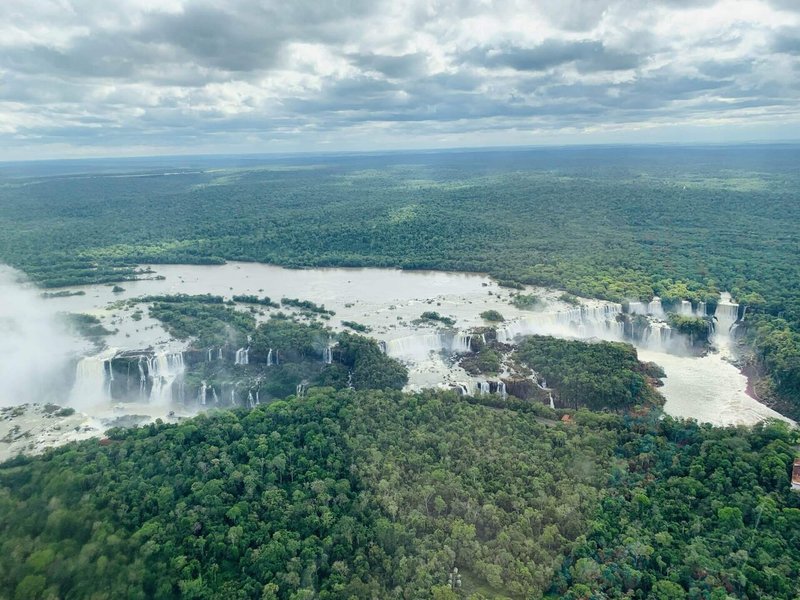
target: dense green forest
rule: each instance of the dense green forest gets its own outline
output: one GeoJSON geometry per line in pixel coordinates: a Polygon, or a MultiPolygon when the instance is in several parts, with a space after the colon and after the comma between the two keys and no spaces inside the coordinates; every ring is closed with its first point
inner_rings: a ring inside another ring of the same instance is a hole
{"type": "Polygon", "coordinates": [[[137,264],[169,262],[218,263],[227,259],[270,262],[290,266],[381,266],[485,271],[503,280],[561,287],[570,293],[616,300],[644,298],[715,300],[720,290],[729,290],[756,317],[748,333],[756,348],[757,367],[774,375],[764,391],[800,400],[800,254],[799,149],[794,146],[749,146],[745,147],[588,148],[377,155],[299,157],[278,159],[171,159],[143,161],[8,164],[0,172],[0,260],[20,268],[45,287],[135,278],[137,264]]]}
{"type": "Polygon", "coordinates": [[[634,407],[661,406],[665,400],[653,389],[652,383],[665,373],[656,365],[639,362],[635,348],[628,343],[610,342],[589,343],[573,340],[564,340],[546,336],[527,336],[513,353],[516,360],[530,367],[553,388],[561,404],[577,408],[584,407],[594,410],[629,410],[634,407]]]}
{"type": "Polygon", "coordinates": [[[44,598],[434,598],[440,600],[495,598],[796,598],[800,556],[800,496],[789,491],[788,471],[797,435],[778,422],[750,430],[713,428],[693,423],[578,411],[565,425],[539,416],[531,404],[497,398],[462,398],[453,393],[312,389],[303,398],[291,397],[249,411],[213,412],[176,425],[158,424],[111,432],[108,441],[93,440],[51,450],[41,458],[18,458],[0,467],[0,591],[17,600],[44,598]],[[459,568],[463,584],[456,594],[446,586],[453,568],[459,568]]]}
{"type": "Polygon", "coordinates": [[[619,147],[282,158],[213,158],[17,164],[5,164],[0,171],[0,260],[22,269],[45,287],[135,278],[137,264],[169,262],[214,263],[232,259],[296,266],[381,266],[486,271],[501,280],[556,286],[575,294],[618,300],[652,297],[713,301],[723,289],[748,306],[749,331],[758,368],[773,375],[763,391],[800,399],[800,205],[798,201],[800,149],[794,146],[750,146],[742,147],[619,147]]]}

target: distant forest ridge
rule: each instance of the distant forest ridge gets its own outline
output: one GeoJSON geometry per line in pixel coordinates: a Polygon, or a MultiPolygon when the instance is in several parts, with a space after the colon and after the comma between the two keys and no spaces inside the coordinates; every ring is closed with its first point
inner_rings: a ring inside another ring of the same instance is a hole
{"type": "Polygon", "coordinates": [[[771,388],[786,397],[800,399],[800,175],[800,147],[795,145],[753,145],[745,146],[616,146],[265,157],[194,157],[0,164],[0,260],[26,271],[37,283],[52,287],[135,278],[135,265],[158,263],[214,264],[229,260],[259,261],[288,266],[372,266],[486,272],[500,279],[561,288],[575,294],[619,301],[658,295],[666,299],[709,300],[725,289],[749,307],[747,332],[760,368],[771,375],[771,388]]]}

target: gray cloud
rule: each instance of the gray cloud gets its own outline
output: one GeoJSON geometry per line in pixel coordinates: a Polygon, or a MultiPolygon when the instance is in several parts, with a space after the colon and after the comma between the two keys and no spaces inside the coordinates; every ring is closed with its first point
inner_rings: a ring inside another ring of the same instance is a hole
{"type": "Polygon", "coordinates": [[[638,66],[642,58],[629,52],[611,50],[599,41],[583,40],[574,42],[550,39],[533,48],[510,46],[498,48],[474,48],[467,52],[464,57],[467,62],[486,67],[509,67],[519,71],[540,71],[574,62],[580,71],[606,71],[632,69],[638,66]]]}
{"type": "Polygon", "coordinates": [[[799,122],[800,21],[795,0],[762,0],[750,20],[736,15],[736,0],[537,0],[532,2],[463,0],[343,0],[335,2],[259,0],[164,0],[158,6],[147,0],[40,0],[5,0],[0,6],[0,145],[0,158],[75,152],[252,151],[313,148],[322,143],[376,147],[404,144],[436,144],[457,135],[460,143],[477,145],[506,131],[516,143],[536,143],[540,137],[568,130],[586,133],[586,141],[603,141],[603,130],[635,130],[677,122],[685,126],[725,121],[730,127],[799,122]]]}

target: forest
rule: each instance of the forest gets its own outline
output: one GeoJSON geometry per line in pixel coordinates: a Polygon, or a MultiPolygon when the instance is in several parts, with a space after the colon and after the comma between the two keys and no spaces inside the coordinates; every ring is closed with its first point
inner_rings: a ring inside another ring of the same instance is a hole
{"type": "Polygon", "coordinates": [[[800,414],[800,207],[798,202],[800,147],[751,145],[723,147],[580,148],[347,155],[222,159],[183,160],[179,168],[166,163],[140,174],[135,162],[8,164],[0,173],[0,260],[25,271],[34,281],[50,287],[136,278],[143,265],[165,262],[215,264],[228,260],[259,261],[289,266],[374,266],[485,272],[516,287],[520,282],[561,288],[572,294],[616,300],[661,298],[714,302],[724,289],[749,308],[745,328],[758,370],[767,375],[763,393],[783,396],[788,414],[800,414]]]}
{"type": "Polygon", "coordinates": [[[572,294],[616,300],[661,298],[714,302],[724,289],[748,307],[744,328],[757,370],[767,376],[761,394],[782,396],[786,414],[800,415],[800,229],[800,206],[798,202],[800,149],[795,146],[580,148],[247,158],[183,159],[180,166],[136,167],[137,162],[7,164],[0,173],[0,260],[25,271],[35,281],[49,288],[91,282],[114,282],[140,276],[144,265],[164,262],[214,264],[229,260],[260,261],[289,266],[373,266],[486,272],[514,287],[526,283],[558,287],[572,294]]]}
{"type": "Polygon", "coordinates": [[[800,495],[789,491],[788,471],[798,434],[779,422],[748,429],[716,428],[666,418],[577,411],[568,424],[542,417],[519,401],[460,397],[452,392],[403,393],[395,391],[320,388],[246,411],[213,411],[179,424],[156,423],[139,428],[111,430],[107,437],[52,449],[40,458],[20,457],[0,465],[0,589],[16,600],[47,598],[259,598],[263,599],[404,598],[445,600],[503,598],[714,598],[797,598],[800,557],[800,495]],[[455,567],[463,584],[454,591],[447,584],[455,567]]]}

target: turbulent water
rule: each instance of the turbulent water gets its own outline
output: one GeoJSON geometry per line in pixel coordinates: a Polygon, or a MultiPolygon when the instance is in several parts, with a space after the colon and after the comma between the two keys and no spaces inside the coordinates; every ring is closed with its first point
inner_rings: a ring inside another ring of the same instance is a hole
{"type": "MultiPolygon", "coordinates": [[[[442,354],[469,350],[472,328],[488,325],[478,315],[489,308],[501,312],[507,319],[497,331],[500,341],[511,341],[518,336],[536,333],[567,337],[622,340],[626,332],[618,317],[623,309],[619,304],[586,299],[578,308],[561,302],[557,290],[529,288],[546,303],[541,311],[520,310],[509,304],[512,291],[500,287],[488,277],[473,274],[372,269],[324,269],[290,270],[268,265],[248,263],[233,263],[217,266],[159,265],[153,269],[165,279],[127,282],[123,293],[113,293],[108,286],[85,286],[86,295],[49,299],[55,309],[99,314],[108,328],[118,330],[107,340],[112,347],[132,349],[155,347],[162,357],[174,355],[177,346],[158,324],[146,316],[138,322],[130,318],[131,309],[107,308],[112,302],[146,295],[182,293],[223,295],[250,294],[275,298],[296,297],[323,304],[337,313],[330,325],[338,329],[340,321],[356,321],[372,328],[370,335],[381,341],[387,353],[409,363],[411,389],[439,386],[466,386],[471,394],[483,392],[490,383],[472,377],[443,358],[442,354]],[[421,313],[434,310],[456,320],[455,331],[442,332],[435,324],[418,323],[421,313]]],[[[752,423],[777,414],[745,395],[746,379],[727,361],[728,349],[722,342],[722,351],[699,359],[686,353],[687,341],[657,319],[665,314],[659,298],[649,303],[630,303],[629,313],[650,315],[651,322],[635,342],[643,359],[654,361],[664,367],[667,375],[663,392],[667,399],[666,412],[679,416],[692,417],[717,424],[752,423]]],[[[717,342],[727,339],[738,318],[738,306],[723,298],[717,313],[717,342]]],[[[151,400],[164,406],[166,390],[174,397],[181,368],[174,362],[156,371],[163,374],[158,392],[151,400]]],[[[678,309],[681,314],[705,314],[705,307],[682,303],[678,309]]],[[[238,364],[248,364],[248,348],[238,349],[235,359],[238,364]]],[[[86,388],[94,393],[103,388],[99,381],[86,388]]],[[[235,390],[225,389],[219,393],[226,400],[235,390]]],[[[96,365],[91,366],[96,376],[102,373],[96,365]]],[[[321,360],[328,361],[330,356],[323,350],[321,360]]]]}

